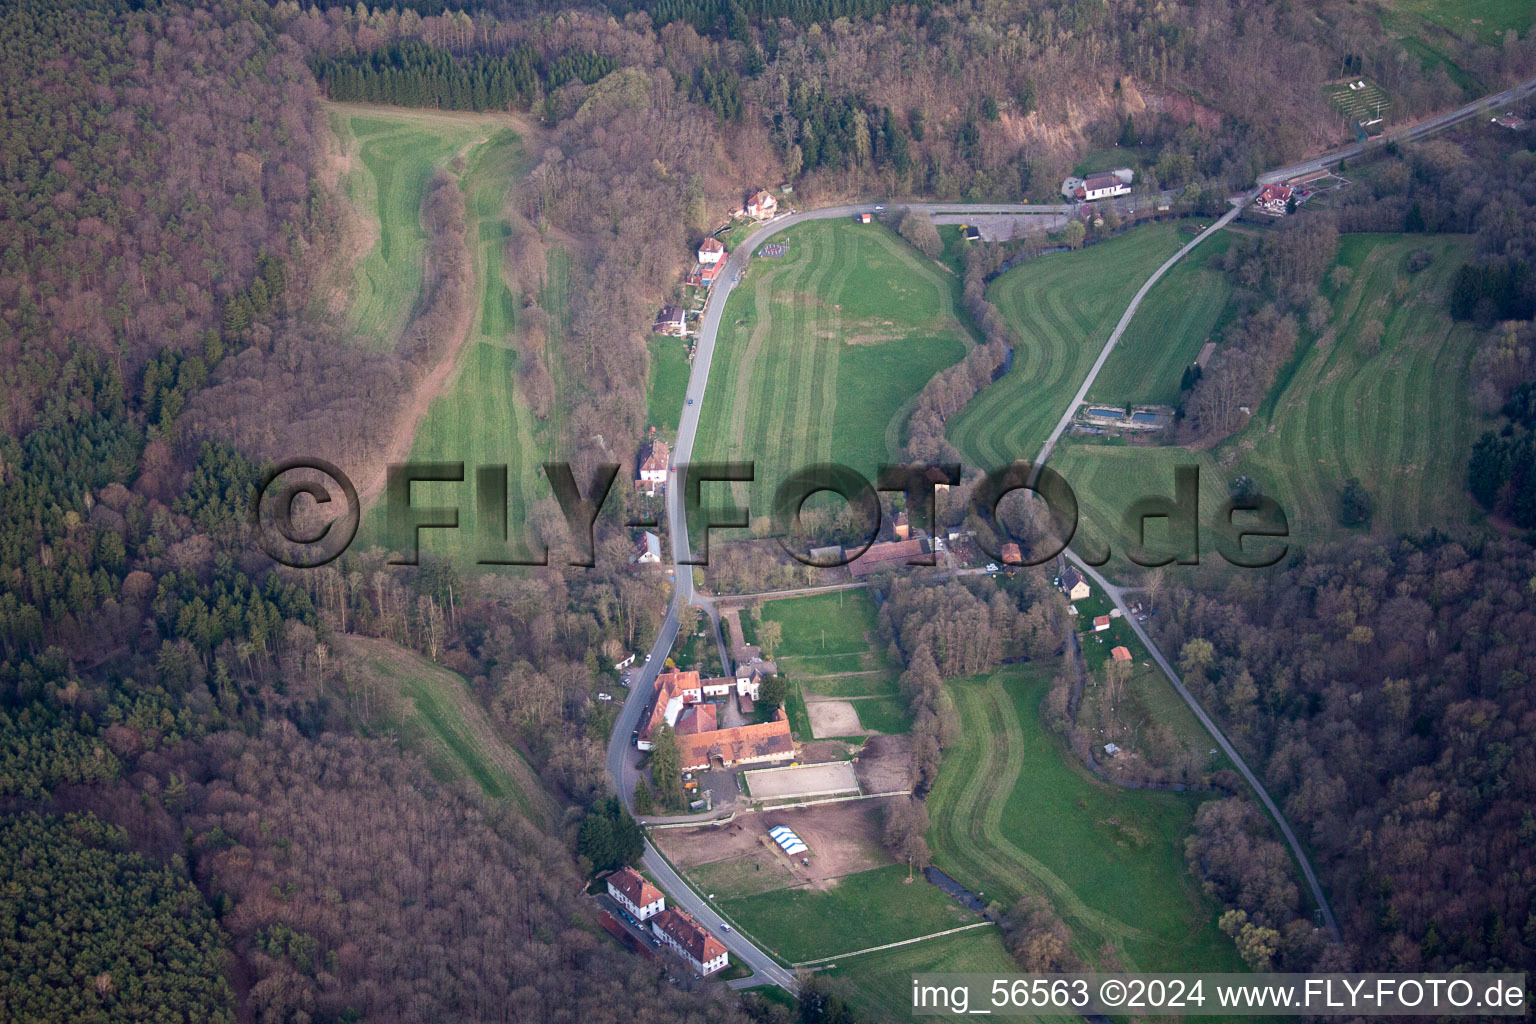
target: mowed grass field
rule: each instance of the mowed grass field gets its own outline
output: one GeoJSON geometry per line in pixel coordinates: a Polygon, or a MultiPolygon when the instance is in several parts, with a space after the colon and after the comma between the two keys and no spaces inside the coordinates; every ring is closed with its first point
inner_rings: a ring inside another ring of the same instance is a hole
{"type": "Polygon", "coordinates": [[[791,962],[808,961],[926,935],[981,921],[981,916],[958,905],[941,890],[917,876],[909,884],[906,864],[874,868],[841,877],[831,889],[785,888],[719,901],[720,909],[755,939],[791,962]]]}
{"type": "Polygon", "coordinates": [[[873,479],[879,464],[899,454],[908,403],[935,373],[962,358],[970,342],[953,309],[953,283],[945,272],[880,224],[858,225],[840,220],[806,223],[774,237],[790,248],[784,259],[755,259],[725,308],[693,455],[694,461],[754,461],[756,482],[732,485],[738,506],[750,502],[754,525],[766,531],[776,488],[793,471],[817,462],[838,461],[873,479]]]}
{"type": "Polygon", "coordinates": [[[421,202],[434,173],[456,154],[485,136],[485,127],[464,120],[427,118],[406,113],[399,115],[384,109],[363,116],[347,108],[331,110],[330,123],[350,161],[351,169],[344,183],[345,193],[359,216],[364,217],[374,244],[355,266],[356,281],[351,312],[352,327],[375,347],[389,350],[398,341],[420,296],[428,237],[421,221],[421,202]]]}
{"type": "MultiPolygon", "coordinates": [[[[928,973],[957,973],[1017,975],[1020,969],[1009,955],[997,929],[976,929],[840,961],[822,973],[840,980],[850,987],[849,997],[855,1008],[859,1022],[887,1022],[975,1020],[975,1014],[935,1014],[914,1018],[912,1011],[912,982],[914,975],[928,973]]],[[[1008,1021],[1062,1020],[1062,1017],[1044,1018],[1009,1015],[1008,1021]]],[[[968,1009],[987,1009],[973,1004],[968,1009]]]]}
{"type": "MultiPolygon", "coordinates": [[[[1347,479],[1357,476],[1374,499],[1375,513],[1369,532],[1381,536],[1473,524],[1481,518],[1465,489],[1465,467],[1480,421],[1471,403],[1472,360],[1481,338],[1473,327],[1452,321],[1444,308],[1457,268],[1471,254],[1464,236],[1345,235],[1341,239],[1337,261],[1354,275],[1347,284],[1325,290],[1334,308],[1331,322],[1317,338],[1306,336],[1289,374],[1241,433],[1213,452],[1072,443],[1059,448],[1051,463],[1075,489],[1088,538],[1108,539],[1118,554],[1126,549],[1120,520],[1129,504],[1142,493],[1173,495],[1173,466],[1186,463],[1200,466],[1202,529],[1227,498],[1231,480],[1249,474],[1286,511],[1292,543],[1300,546],[1368,531],[1342,527],[1337,520],[1339,496],[1347,479]],[[1421,247],[1432,254],[1430,266],[1414,275],[1407,270],[1408,255],[1421,247]],[[1379,352],[1364,343],[1374,323],[1382,324],[1379,352]]],[[[1202,532],[1202,568],[1226,566],[1202,532]]]]}
{"type": "Polygon", "coordinates": [[[762,620],[779,622],[783,639],[776,653],[776,664],[807,701],[822,698],[849,699],[863,729],[884,733],[904,733],[910,730],[910,719],[898,695],[899,666],[893,665],[877,641],[877,609],[873,595],[867,588],[765,602],[761,606],[762,620]]]}
{"type": "MultiPolygon", "coordinates": [[[[414,505],[458,507],[459,527],[456,531],[428,530],[421,532],[421,553],[447,557],[468,566],[478,557],[475,466],[508,465],[508,527],[515,543],[532,500],[546,488],[538,467],[558,430],[558,416],[538,423],[519,394],[516,373],[519,356],[514,344],[519,304],[507,275],[506,244],[511,231],[504,214],[508,190],[530,164],[525,142],[512,128],[446,115],[440,122],[410,110],[397,115],[383,111],[346,118],[352,133],[364,130],[381,145],[363,148],[364,161],[379,189],[394,197],[388,207],[399,221],[391,227],[379,220],[380,241],[358,270],[376,286],[358,289],[354,314],[359,322],[399,314],[408,322],[411,310],[391,305],[410,280],[419,292],[425,236],[420,247],[384,241],[405,236],[402,210],[413,201],[418,212],[423,187],[439,166],[455,169],[466,207],[468,241],[474,278],[470,328],[448,390],[433,401],[418,428],[409,457],[413,461],[464,462],[463,483],[419,483],[412,488],[414,505]],[[400,183],[417,182],[414,193],[400,183]],[[423,168],[428,157],[440,162],[423,168]]],[[[547,274],[539,286],[540,304],[551,312],[549,333],[553,340],[564,327],[566,256],[557,246],[550,249],[547,274]]],[[[382,500],[365,515],[357,543],[387,547],[405,539],[386,537],[386,513],[382,500]]],[[[546,360],[558,382],[558,359],[546,360]]]]}
{"type": "Polygon", "coordinates": [[[988,469],[1035,458],[1052,428],[1066,409],[1131,298],[1153,271],[1185,242],[1172,223],[1143,226],[1089,249],[1047,255],[1014,268],[993,283],[988,293],[1019,337],[1012,369],[984,390],[948,427],[949,438],[972,465],[988,469]]]}
{"type": "Polygon", "coordinates": [[[672,435],[678,426],[691,367],[687,357],[687,343],[683,340],[666,337],[654,337],[649,341],[650,369],[648,391],[648,408],[649,424],[672,435]]]}
{"type": "Polygon", "coordinates": [[[1089,390],[1089,400],[1115,406],[1128,403],[1177,405],[1183,372],[1193,364],[1205,342],[1211,341],[1226,317],[1232,289],[1226,275],[1211,264],[1231,247],[1232,235],[1224,231],[1207,240],[1172,268],[1150,291],[1089,390]]]}
{"type": "Polygon", "coordinates": [[[1049,685],[1049,669],[1011,666],[988,676],[949,684],[962,720],[962,742],[946,754],[928,805],[933,824],[928,837],[937,864],[968,887],[1007,907],[1027,892],[1049,899],[1072,932],[1075,950],[1091,963],[1108,942],[1126,970],[1242,971],[1234,946],[1216,928],[1219,907],[1202,896],[1182,857],[1183,842],[1201,795],[1126,790],[1100,781],[1074,763],[1058,740],[1044,730],[1037,709],[1049,685]]]}

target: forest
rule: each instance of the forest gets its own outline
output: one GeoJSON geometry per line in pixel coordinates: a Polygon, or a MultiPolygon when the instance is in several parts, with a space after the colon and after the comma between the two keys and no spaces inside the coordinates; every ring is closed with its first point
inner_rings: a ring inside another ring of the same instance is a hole
{"type": "MultiPolygon", "coordinates": [[[[365,102],[507,115],[530,140],[528,172],[503,195],[510,259],[535,268],[511,300],[550,345],[539,410],[578,476],[646,434],[649,319],[675,288],[694,245],[756,186],[792,181],[803,205],[872,194],[986,200],[1047,196],[1084,156],[1125,141],[1144,161],[1148,187],[1180,188],[1191,210],[1207,208],[1262,167],[1334,140],[1342,126],[1317,89],[1339,66],[1378,78],[1407,117],[1465,100],[1444,69],[1413,61],[1376,18],[1346,2],[887,3],[882,0],[674,0],[601,6],[499,2],[463,10],[431,0],[396,5],[18,0],[0,20],[0,635],[0,1019],[225,1020],[789,1021],[776,1002],[682,991],[646,960],[615,954],[579,895],[593,871],[635,858],[635,822],[608,796],[604,757],[610,719],[593,698],[609,665],[651,644],[667,607],[659,579],[631,566],[623,508],[598,522],[598,570],[549,567],[493,576],[434,558],[405,573],[368,548],[315,571],[280,570],[249,541],[245,507],[265,465],[300,451],[379,469],[389,450],[379,411],[399,409],[452,348],[471,314],[470,229],[453,165],[429,182],[421,209],[425,288],[396,347],[368,347],[325,309],[320,284],[351,245],[327,103],[365,102]],[[443,773],[401,730],[388,683],[351,653],[362,636],[455,671],[500,737],[526,761],[555,811],[542,821],[443,773]],[[560,324],[537,293],[554,247],[573,254],[560,324]]],[[[1214,594],[1174,592],[1164,630],[1310,835],[1344,918],[1351,963],[1398,967],[1527,966],[1532,944],[1529,714],[1532,555],[1524,541],[1429,536],[1313,552],[1273,581],[1214,594]]],[[[1338,232],[1459,230],[1477,236],[1450,311],[1483,327],[1532,315],[1531,155],[1459,153],[1436,144],[1392,155],[1370,200],[1233,247],[1224,268],[1247,289],[1231,350],[1186,396],[1185,430],[1222,437],[1241,398],[1267,390],[1295,342],[1338,232]]],[[[1025,572],[1003,583],[891,584],[876,637],[901,664],[921,796],[956,727],[941,685],[1012,660],[1054,658],[1061,608],[1041,577],[1025,572]]],[[[1281,964],[1323,957],[1276,860],[1277,846],[1245,803],[1212,802],[1189,846],[1193,869],[1241,919],[1225,919],[1238,943],[1276,941],[1281,964]]],[[[1510,324],[1480,356],[1479,403],[1502,423],[1468,455],[1471,493],[1520,530],[1533,524],[1530,327],[1510,324]]],[[[903,444],[911,458],[950,457],[943,424],[992,380],[1015,340],[985,290],[1013,253],[979,246],[962,263],[963,312],[981,344],[918,395],[903,444]]],[[[1023,904],[1005,922],[1020,963],[1064,963],[1058,919],[1023,904]]],[[[1489,84],[1536,66],[1531,38],[1458,45],[1462,66],[1489,84]]],[[[742,544],[717,569],[725,582],[789,581],[785,566],[742,544]]],[[[841,995],[811,983],[797,1012],[803,1022],[851,1019],[841,995]]],[[[561,541],[559,510],[544,500],[529,515],[546,540],[561,541]]],[[[913,849],[916,818],[891,825],[892,843],[913,849]]]]}

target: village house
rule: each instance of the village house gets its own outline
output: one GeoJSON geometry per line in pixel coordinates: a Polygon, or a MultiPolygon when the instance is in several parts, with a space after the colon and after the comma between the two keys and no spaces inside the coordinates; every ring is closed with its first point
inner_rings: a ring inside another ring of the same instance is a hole
{"type": "Polygon", "coordinates": [[[654,496],[657,491],[665,489],[666,479],[670,463],[670,447],[667,442],[654,438],[642,451],[637,473],[636,490],[644,489],[648,496],[654,496]]]}
{"type": "Polygon", "coordinates": [[[1118,661],[1129,662],[1133,659],[1131,653],[1127,647],[1121,645],[1111,649],[1111,656],[1113,660],[1118,661]]]}
{"type": "Polygon", "coordinates": [[[755,700],[759,698],[760,683],[762,679],[777,674],[776,662],[758,657],[737,667],[736,676],[738,699],[745,697],[755,700]]]}
{"type": "Polygon", "coordinates": [[[896,516],[893,525],[893,531],[896,538],[904,541],[910,539],[910,523],[908,515],[905,511],[901,511],[896,516]]]}
{"type": "Polygon", "coordinates": [[[1130,194],[1135,172],[1127,168],[1118,168],[1111,171],[1101,172],[1089,175],[1085,178],[1069,177],[1063,182],[1062,192],[1067,198],[1087,202],[1130,194]]]}
{"type": "Polygon", "coordinates": [[[868,212],[862,212],[855,215],[856,222],[862,224],[869,224],[872,220],[872,215],[868,212]]]}
{"type": "Polygon", "coordinates": [[[686,337],[687,332],[686,319],[686,312],[682,307],[664,306],[658,314],[652,328],[653,333],[677,337],[686,337]]]}
{"type": "Polygon", "coordinates": [[[1287,211],[1287,205],[1293,195],[1293,191],[1289,186],[1282,184],[1268,184],[1262,189],[1255,201],[1255,205],[1265,212],[1275,216],[1283,216],[1287,211]]]}
{"type": "Polygon", "coordinates": [[[668,908],[651,918],[652,931],[663,944],[683,957],[698,974],[707,976],[725,967],[729,957],[723,944],[702,927],[688,913],[676,908],[668,908]]]}
{"type": "Polygon", "coordinates": [[[764,220],[771,219],[777,213],[777,201],[768,191],[760,189],[754,192],[749,198],[745,207],[745,212],[748,217],[757,220],[764,220]]]}
{"type": "Polygon", "coordinates": [[[1074,567],[1069,567],[1063,574],[1061,581],[1062,591],[1073,601],[1082,600],[1088,598],[1092,592],[1090,586],[1080,573],[1074,567]]]}
{"type": "Polygon", "coordinates": [[[1001,561],[1006,565],[1023,565],[1023,558],[1020,546],[1016,543],[1010,542],[1002,545],[1001,550],[1001,561]]]}
{"type": "Polygon", "coordinates": [[[1108,614],[1095,617],[1093,621],[1093,629],[1095,632],[1108,630],[1111,625],[1111,620],[1108,614]]]}
{"type": "Polygon", "coordinates": [[[626,865],[613,873],[607,880],[607,890],[610,896],[638,921],[642,921],[661,913],[665,907],[665,897],[657,888],[631,867],[626,865]]]}
{"type": "Polygon", "coordinates": [[[661,544],[659,536],[651,531],[645,531],[636,546],[636,552],[632,559],[632,563],[646,565],[659,564],[661,560],[661,544]]]}
{"type": "Polygon", "coordinates": [[[711,236],[705,239],[701,244],[697,252],[698,263],[702,265],[714,265],[720,262],[727,254],[725,247],[717,238],[711,236]]]}

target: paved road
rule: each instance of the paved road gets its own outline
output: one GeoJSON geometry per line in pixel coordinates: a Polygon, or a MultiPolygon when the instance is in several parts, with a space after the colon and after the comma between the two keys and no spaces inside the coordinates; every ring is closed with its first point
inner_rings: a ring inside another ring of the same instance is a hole
{"type": "Polygon", "coordinates": [[[1217,725],[1183,684],[1181,678],[1142,625],[1126,606],[1123,590],[1111,583],[1095,569],[1069,550],[1066,555],[1104,590],[1121,610],[1124,619],[1151,653],[1174,687],[1252,788],[1276,822],[1296,859],[1334,941],[1341,941],[1341,935],[1334,915],[1311,864],[1293,830],[1280,810],[1256,776],[1217,725]]]}
{"type": "Polygon", "coordinates": [[[1530,79],[1499,93],[1489,95],[1455,110],[1416,123],[1388,133],[1382,138],[1364,143],[1357,143],[1334,150],[1311,159],[1263,174],[1257,178],[1259,185],[1282,182],[1294,177],[1319,171],[1365,152],[1369,148],[1392,142],[1404,142],[1416,140],[1438,132],[1469,119],[1484,114],[1491,116],[1497,108],[1512,103],[1536,90],[1536,79],[1530,79]]]}
{"type": "Polygon", "coordinates": [[[723,943],[736,961],[744,964],[754,971],[753,984],[774,984],[793,992],[797,986],[793,972],[733,930],[727,930],[724,921],[702,897],[696,894],[647,840],[641,863],[665,893],[671,905],[683,908],[723,943]]]}
{"type": "Polygon", "coordinates": [[[1228,224],[1242,212],[1246,197],[1234,201],[1233,208],[1171,256],[1145,281],[1133,298],[1106,342],[1070,405],[1065,410],[1035,461],[1037,468],[1045,463],[1061,435],[1069,425],[1107,359],[1133,318],[1144,298],[1160,278],[1188,253],[1228,224]]]}
{"type": "MultiPolygon", "coordinates": [[[[625,805],[631,805],[638,757],[630,739],[654,693],[655,680],[678,632],[677,610],[685,603],[700,604],[719,629],[712,600],[697,594],[690,566],[682,564],[690,557],[684,500],[676,469],[689,463],[723,312],[737,279],[764,240],[790,227],[813,220],[844,218],[884,208],[874,203],[858,203],[784,215],[765,223],[736,246],[711,292],[699,328],[697,346],[666,489],[667,515],[677,575],[672,602],[645,665],[634,679],[610,739],[607,761],[609,775],[625,805]]],[[[1179,693],[1245,777],[1278,824],[1300,866],[1332,936],[1339,938],[1337,923],[1306,853],[1276,804],[1219,729],[1185,687],[1155,643],[1127,609],[1122,592],[1070,551],[1066,554],[1105,589],[1179,693]]],[[[735,957],[772,982],[794,991],[794,977],[767,954],[733,932],[723,933],[719,917],[685,884],[647,842],[643,862],[669,896],[718,934],[735,957]]],[[[1044,463],[1149,289],[1182,256],[1240,213],[1244,197],[1210,229],[1190,242],[1154,273],[1138,292],[1112,334],[1068,410],[1044,446],[1037,464],[1044,463]]],[[[1536,78],[1388,135],[1391,141],[1409,141],[1427,136],[1536,91],[1536,78]]],[[[918,203],[902,205],[929,213],[1061,213],[1073,210],[1073,204],[1002,204],[918,203]]],[[[1320,170],[1366,151],[1367,143],[1351,145],[1259,176],[1261,185],[1320,170]]]]}

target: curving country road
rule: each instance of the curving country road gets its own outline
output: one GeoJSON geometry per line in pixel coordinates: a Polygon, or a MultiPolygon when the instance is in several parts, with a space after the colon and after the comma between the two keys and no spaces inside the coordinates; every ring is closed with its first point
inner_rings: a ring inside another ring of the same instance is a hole
{"type": "MultiPolygon", "coordinates": [[[[666,490],[666,505],[676,579],[672,601],[647,660],[633,679],[610,740],[606,761],[610,779],[626,806],[631,806],[639,756],[630,739],[653,695],[656,678],[677,636],[678,610],[686,604],[699,604],[719,627],[712,600],[697,593],[692,574],[684,501],[677,470],[690,462],[719,328],[728,299],[751,254],[768,238],[800,223],[877,211],[876,203],[867,202],[793,213],[766,222],[738,245],[728,259],[709,296],[698,330],[698,343],[689,378],[666,490]]],[[[1069,549],[1065,554],[1106,591],[1181,696],[1256,793],[1284,835],[1334,940],[1340,939],[1337,922],[1306,852],[1282,812],[1222,732],[1190,693],[1159,648],[1126,606],[1123,592],[1069,549]]],[[[718,936],[736,959],[756,972],[747,984],[770,983],[795,991],[794,975],[770,955],[727,927],[705,900],[695,893],[647,841],[641,862],[675,905],[681,906],[718,936]]],[[[1358,143],[1258,176],[1260,186],[1329,167],[1387,141],[1410,141],[1428,136],[1536,91],[1536,78],[1449,112],[1411,125],[1373,143],[1358,143]]],[[[1251,194],[1235,198],[1233,209],[1164,263],[1140,288],[1106,342],[1079,391],[1043,447],[1036,464],[1043,465],[1148,291],[1178,260],[1240,213],[1251,194]]],[[[1071,204],[910,203],[902,206],[931,214],[1058,214],[1072,211],[1071,204]]]]}

